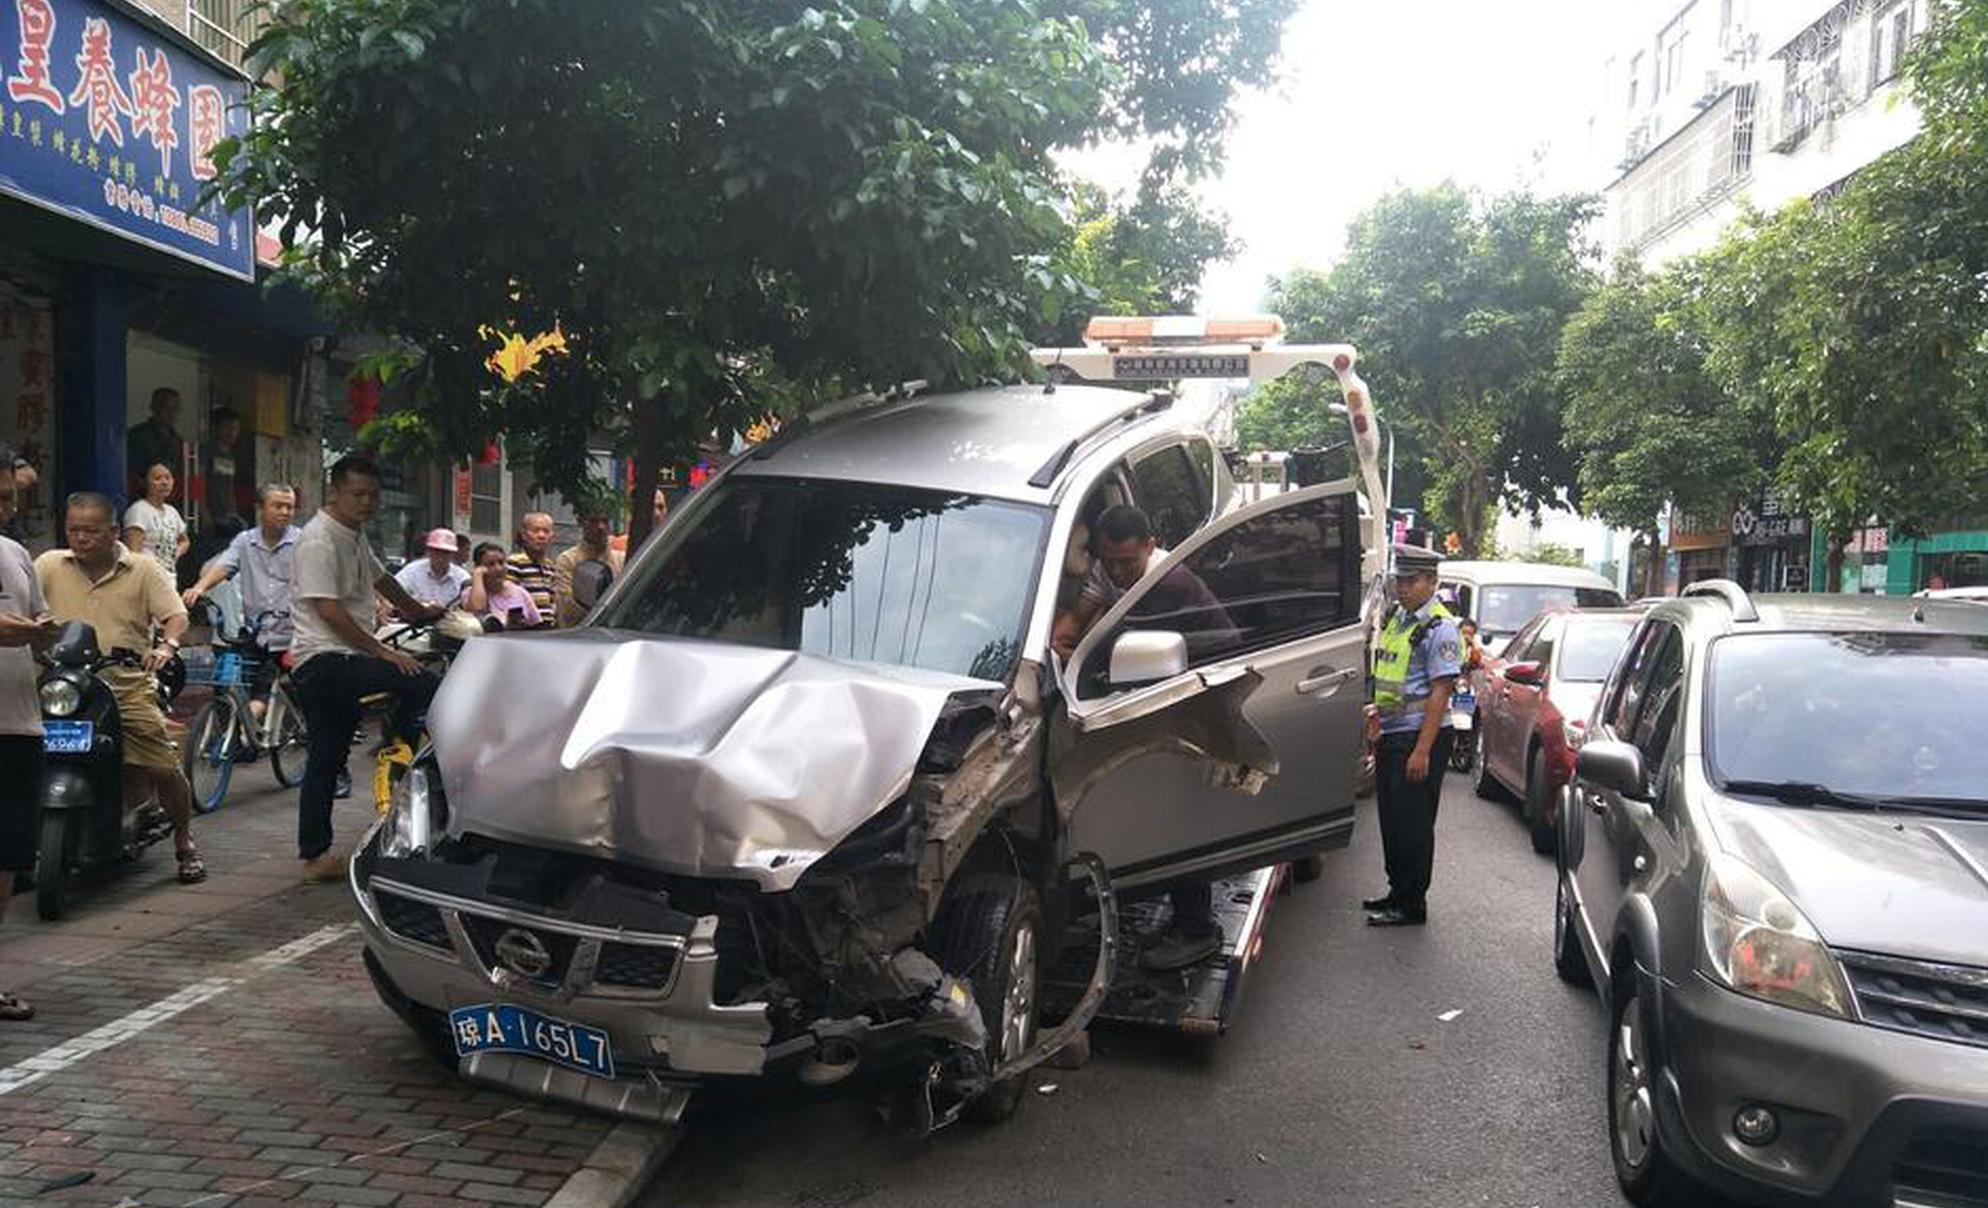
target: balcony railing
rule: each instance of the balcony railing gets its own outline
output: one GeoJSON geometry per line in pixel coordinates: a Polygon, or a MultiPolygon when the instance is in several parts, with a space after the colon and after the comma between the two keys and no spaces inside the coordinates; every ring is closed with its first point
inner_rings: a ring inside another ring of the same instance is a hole
{"type": "Polygon", "coordinates": [[[248,46],[267,19],[266,7],[256,7],[255,0],[186,0],[186,28],[189,35],[202,46],[219,57],[239,67],[243,65],[248,46]]]}

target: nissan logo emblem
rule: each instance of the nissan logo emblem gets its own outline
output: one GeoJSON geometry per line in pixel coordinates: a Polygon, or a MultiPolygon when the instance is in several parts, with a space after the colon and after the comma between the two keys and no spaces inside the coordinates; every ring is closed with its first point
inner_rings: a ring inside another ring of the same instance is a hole
{"type": "Polygon", "coordinates": [[[552,965],[552,956],[542,941],[532,932],[516,927],[505,930],[496,940],[494,948],[497,959],[504,968],[518,975],[529,978],[543,977],[552,965]]]}

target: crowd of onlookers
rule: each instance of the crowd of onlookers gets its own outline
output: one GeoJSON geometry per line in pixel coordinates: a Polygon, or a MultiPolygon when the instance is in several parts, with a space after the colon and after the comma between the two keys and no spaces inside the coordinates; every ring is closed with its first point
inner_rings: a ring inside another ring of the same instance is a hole
{"type": "MultiPolygon", "coordinates": [[[[267,482],[255,492],[255,518],[205,561],[191,585],[178,591],[174,571],[191,546],[187,522],[175,503],[175,466],[186,464],[185,446],[175,429],[178,396],[163,390],[153,396],[153,419],[131,430],[135,498],[121,513],[107,493],[77,492],[62,502],[58,547],[31,557],[16,507],[17,493],[33,485],[33,468],[0,445],[0,785],[0,914],[4,914],[16,874],[32,873],[37,854],[45,761],[36,658],[71,621],[90,624],[101,650],[129,649],[141,664],[98,671],[119,704],[127,795],[159,804],[173,824],[178,880],[189,885],[206,879],[207,867],[192,834],[192,795],[154,677],[178,657],[194,608],[222,615],[215,628],[249,650],[251,708],[260,719],[277,676],[288,669],[290,695],[304,715],[310,743],[299,801],[298,852],[305,881],[338,880],[347,862],[333,845],[332,801],[350,792],[346,764],[364,697],[391,696],[388,731],[409,738],[439,681],[424,664],[378,636],[387,622],[432,623],[457,610],[475,616],[481,630],[567,627],[583,619],[591,593],[575,586],[578,571],[591,587],[620,570],[626,551],[604,509],[582,509],[580,541],[555,554],[553,518],[539,511],[524,516],[511,550],[441,527],[427,533],[422,554],[390,575],[363,532],[381,507],[380,470],[363,456],[345,456],[330,466],[323,507],[297,525],[298,494],[292,486],[267,482]]],[[[221,507],[235,496],[232,459],[205,460],[204,497],[221,507]]],[[[0,1020],[29,1018],[33,1007],[14,994],[0,993],[0,1020]]],[[[217,413],[214,428],[232,445],[239,419],[217,413]]]]}

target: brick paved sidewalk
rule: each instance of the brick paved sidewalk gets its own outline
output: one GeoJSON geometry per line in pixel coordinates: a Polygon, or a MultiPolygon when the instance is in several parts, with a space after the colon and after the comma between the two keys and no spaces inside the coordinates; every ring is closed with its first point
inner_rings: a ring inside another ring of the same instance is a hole
{"type": "MultiPolygon", "coordinates": [[[[79,886],[71,918],[49,925],[35,919],[31,893],[16,900],[0,933],[0,985],[31,998],[39,1014],[28,1023],[0,1023],[0,1203],[236,1207],[269,1203],[423,1206],[548,1203],[614,1132],[616,1156],[662,1152],[663,1135],[476,1087],[439,1066],[374,995],[360,961],[353,906],[343,885],[302,886],[294,857],[294,797],[256,766],[242,771],[226,805],[195,824],[212,876],[200,887],[177,886],[169,853],[157,847],[136,865],[79,886]],[[86,1173],[90,1181],[58,1189],[51,1184],[86,1173]]],[[[342,801],[337,818],[342,844],[355,840],[366,820],[362,805],[342,801]]],[[[576,1193],[602,1181],[591,1171],[563,1193],[560,1203],[611,1203],[576,1193]]]]}

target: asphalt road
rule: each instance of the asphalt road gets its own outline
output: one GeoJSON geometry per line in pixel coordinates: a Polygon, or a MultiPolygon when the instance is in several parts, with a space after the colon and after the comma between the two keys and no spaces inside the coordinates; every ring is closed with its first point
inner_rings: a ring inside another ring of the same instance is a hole
{"type": "Polygon", "coordinates": [[[768,1092],[696,1116],[676,1153],[640,1202],[644,1206],[774,1205],[802,1208],[1048,1204],[1138,1205],[1315,1205],[1573,1208],[1620,1205],[1606,1150],[1603,1092],[1604,1021],[1593,995],[1562,985],[1551,968],[1552,861],[1533,855],[1513,809],[1477,800],[1464,776],[1450,774],[1439,824],[1438,863],[1428,928],[1381,931],[1365,927],[1357,901],[1383,887],[1378,836],[1368,805],[1349,851],[1330,857],[1324,877],[1282,899],[1269,924],[1268,947],[1230,1034],[1214,1042],[1096,1028],[1092,1062],[1079,1071],[1037,1070],[1037,1088],[1011,1122],[991,1128],[962,1124],[915,1148],[891,1138],[860,1099],[802,1103],[768,1092]]]}

